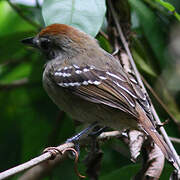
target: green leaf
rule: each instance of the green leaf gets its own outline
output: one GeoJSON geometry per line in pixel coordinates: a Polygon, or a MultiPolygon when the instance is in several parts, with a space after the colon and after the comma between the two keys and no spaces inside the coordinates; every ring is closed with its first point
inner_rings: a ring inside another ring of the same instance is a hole
{"type": "Polygon", "coordinates": [[[28,63],[22,63],[22,64],[13,69],[12,70],[12,71],[5,75],[7,76],[3,76],[2,80],[0,77],[0,82],[3,83],[9,83],[15,80],[16,80],[26,77],[30,74],[31,69],[31,65],[28,63]]]}
{"type": "Polygon", "coordinates": [[[115,179],[119,178],[120,179],[131,179],[131,177],[133,177],[137,172],[140,167],[139,165],[127,165],[129,166],[125,166],[119,169],[113,171],[107,175],[102,177],[101,179],[100,177],[100,180],[104,180],[115,179]]]}
{"type": "Polygon", "coordinates": [[[161,67],[165,67],[167,64],[167,60],[164,54],[166,46],[165,37],[163,33],[161,25],[158,23],[157,18],[154,12],[140,0],[129,0],[129,2],[134,11],[136,12],[139,19],[139,22],[141,26],[142,31],[144,34],[149,44],[150,45],[155,56],[158,60],[161,67]]]}
{"type": "Polygon", "coordinates": [[[166,8],[170,11],[174,11],[175,10],[174,6],[167,2],[165,2],[162,0],[155,0],[162,5],[162,6],[166,8]]]}
{"type": "Polygon", "coordinates": [[[67,24],[75,27],[95,37],[99,31],[103,23],[103,22],[105,15],[106,9],[105,0],[87,0],[89,1],[81,0],[76,1],[74,0],[45,0],[43,4],[42,10],[42,14],[46,25],[49,25],[55,23],[67,24]]]}
{"type": "Polygon", "coordinates": [[[180,14],[179,14],[176,12],[174,12],[174,16],[180,21],[180,14]]]}
{"type": "Polygon", "coordinates": [[[171,4],[168,2],[166,2],[162,0],[154,0],[160,4],[169,11],[172,12],[173,12],[174,16],[180,21],[180,15],[175,11],[175,7],[171,4]]]}
{"type": "Polygon", "coordinates": [[[106,40],[104,36],[103,38],[103,36],[98,34],[96,38],[97,38],[98,41],[100,46],[107,51],[107,52],[112,53],[112,49],[111,45],[107,39],[106,40]]]}
{"type": "MultiPolygon", "coordinates": [[[[120,179],[128,179],[128,180],[135,176],[138,171],[140,170],[141,166],[140,164],[131,164],[133,165],[128,165],[116,170],[115,170],[100,178],[100,180],[104,180],[115,179],[113,180],[120,179]]],[[[169,179],[166,177],[169,177],[172,172],[173,168],[172,167],[168,165],[169,166],[165,166],[165,167],[160,178],[160,180],[169,179]]]]}
{"type": "Polygon", "coordinates": [[[10,7],[6,1],[0,1],[0,18],[1,16],[0,25],[0,34],[1,38],[2,36],[10,34],[15,33],[18,31],[24,31],[29,30],[27,31],[34,30],[36,29],[33,26],[23,19],[10,7]]]}

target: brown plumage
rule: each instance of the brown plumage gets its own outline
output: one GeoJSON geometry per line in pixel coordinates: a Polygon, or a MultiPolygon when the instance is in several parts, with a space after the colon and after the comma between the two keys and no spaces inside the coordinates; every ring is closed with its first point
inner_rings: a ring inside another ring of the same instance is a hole
{"type": "MultiPolygon", "coordinates": [[[[58,107],[68,113],[73,118],[86,123],[92,123],[96,120],[99,124],[118,129],[128,128],[135,129],[140,129],[150,136],[160,148],[168,160],[171,161],[176,168],[178,167],[173,154],[170,149],[161,137],[157,131],[150,110],[149,102],[137,84],[135,80],[130,79],[128,74],[125,73],[119,62],[112,56],[99,47],[95,39],[84,33],[70,26],[61,24],[54,24],[43,29],[35,38],[31,38],[32,44],[40,49],[47,57],[50,61],[47,62],[43,77],[43,84],[45,89],[50,97],[58,107]]],[[[25,39],[24,43],[30,44],[30,40],[25,39]]]]}

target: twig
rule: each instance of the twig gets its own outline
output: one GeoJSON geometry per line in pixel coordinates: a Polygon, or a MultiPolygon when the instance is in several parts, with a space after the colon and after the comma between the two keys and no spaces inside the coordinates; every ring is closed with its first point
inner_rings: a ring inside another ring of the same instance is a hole
{"type": "Polygon", "coordinates": [[[8,90],[14,88],[20,87],[28,84],[29,82],[27,78],[22,78],[24,79],[16,80],[14,82],[6,84],[0,84],[0,90],[8,90]]]}
{"type": "Polygon", "coordinates": [[[20,180],[41,180],[45,177],[49,175],[55,167],[65,160],[67,157],[65,153],[63,156],[59,154],[59,156],[58,154],[54,160],[48,160],[41,163],[31,168],[27,171],[19,178],[17,179],[20,180]]]}
{"type": "MultiPolygon", "coordinates": [[[[32,168],[23,175],[20,179],[23,180],[29,180],[33,178],[34,180],[36,179],[40,179],[42,178],[42,174],[45,176],[55,165],[62,161],[65,157],[64,153],[63,155],[59,153],[58,158],[57,156],[54,160],[48,161],[48,163],[42,164],[43,162],[47,162],[47,160],[51,159],[52,158],[52,154],[49,152],[47,152],[27,162],[15,167],[0,173],[0,180],[2,180],[9,177],[21,172],[30,168],[32,168]]],[[[117,138],[122,136],[122,132],[118,131],[112,131],[108,132],[105,132],[99,135],[97,139],[100,141],[107,140],[113,137],[115,137],[117,138]]],[[[57,149],[61,152],[68,148],[73,148],[75,144],[71,143],[66,143],[58,146],[55,148],[57,149]]],[[[180,139],[171,137],[168,137],[174,142],[180,143],[180,139]]],[[[85,140],[84,138],[83,143],[85,140]]]]}
{"type": "Polygon", "coordinates": [[[41,4],[40,6],[39,0],[36,0],[36,7],[39,9],[41,9],[41,4]]]}
{"type": "MultiPolygon", "coordinates": [[[[52,153],[50,153],[49,151],[27,162],[10,169],[0,173],[0,180],[2,180],[9,177],[21,172],[30,168],[31,168],[37,165],[40,165],[41,167],[41,163],[52,158],[52,153]]],[[[103,140],[108,139],[112,137],[119,137],[121,134],[121,132],[117,131],[113,131],[111,132],[105,132],[98,136],[98,140],[103,140]]],[[[74,143],[65,143],[60,145],[55,148],[56,149],[60,152],[62,152],[68,148],[72,148],[74,147],[74,143]]],[[[53,163],[48,163],[47,165],[46,163],[46,168],[39,168],[41,170],[37,171],[35,170],[36,166],[34,169],[33,174],[32,172],[30,169],[31,175],[32,173],[34,178],[35,177],[37,176],[34,173],[42,173],[48,169],[47,166],[51,168],[51,166],[55,166],[54,165],[53,163]]],[[[59,152],[59,159],[60,161],[63,157],[64,159],[64,153],[62,156],[59,152]]],[[[83,138],[85,139],[82,139],[82,142],[86,142],[87,144],[87,138],[83,138]]],[[[56,158],[53,160],[52,161],[56,160],[56,158]]],[[[81,142],[79,143],[81,144],[81,142]]],[[[38,166],[37,167],[38,168],[38,166]]]]}
{"type": "Polygon", "coordinates": [[[158,11],[165,16],[167,16],[171,15],[170,12],[166,11],[161,7],[163,6],[159,6],[159,4],[153,1],[149,0],[144,0],[144,2],[148,4],[153,10],[158,11]]]}
{"type": "MultiPolygon", "coordinates": [[[[120,36],[120,38],[129,57],[129,59],[135,74],[138,82],[141,87],[142,87],[143,91],[147,94],[147,92],[144,85],[142,81],[139,73],[134,62],[133,58],[131,53],[127,42],[123,34],[122,29],[120,25],[115,11],[112,5],[112,2],[109,0],[108,3],[114,19],[115,23],[117,27],[118,32],[120,36]]],[[[178,167],[180,170],[180,161],[179,157],[170,140],[164,128],[162,127],[160,127],[161,134],[162,134],[167,144],[171,150],[174,155],[176,159],[176,161],[179,167],[178,167]]],[[[162,123],[161,122],[157,114],[153,105],[152,103],[151,105],[151,109],[155,119],[158,124],[162,123]]]]}
{"type": "MultiPolygon", "coordinates": [[[[27,162],[15,167],[5,171],[1,173],[0,174],[0,180],[7,178],[18,173],[28,169],[45,161],[52,158],[52,153],[48,152],[45,153],[27,162]]],[[[72,147],[75,145],[72,143],[67,143],[63,144],[57,147],[58,150],[61,151],[66,150],[64,149],[72,147]]]]}
{"type": "Polygon", "coordinates": [[[175,143],[180,143],[180,139],[178,138],[173,137],[169,137],[170,140],[175,143]]]}
{"type": "Polygon", "coordinates": [[[158,102],[163,108],[174,122],[179,125],[179,123],[173,115],[168,109],[166,106],[158,96],[156,93],[149,84],[144,78],[142,75],[141,78],[143,81],[145,85],[150,91],[155,98],[158,102]]]}
{"type": "Polygon", "coordinates": [[[117,29],[123,44],[126,51],[129,57],[129,59],[135,74],[138,81],[141,86],[142,84],[142,86],[145,91],[145,88],[143,84],[138,71],[135,64],[131,53],[127,42],[123,34],[122,29],[120,25],[116,14],[111,1],[107,1],[109,4],[109,6],[111,10],[115,23],[117,27],[117,29]]]}
{"type": "Polygon", "coordinates": [[[28,17],[24,15],[24,14],[19,7],[18,7],[9,0],[7,0],[8,4],[12,7],[11,8],[15,10],[19,16],[20,16],[26,21],[30,24],[39,29],[41,29],[41,26],[35,22],[33,21],[28,17]]]}
{"type": "Polygon", "coordinates": [[[109,132],[104,132],[99,135],[97,139],[100,140],[108,139],[114,137],[118,137],[122,135],[123,134],[119,131],[111,131],[109,132]]]}

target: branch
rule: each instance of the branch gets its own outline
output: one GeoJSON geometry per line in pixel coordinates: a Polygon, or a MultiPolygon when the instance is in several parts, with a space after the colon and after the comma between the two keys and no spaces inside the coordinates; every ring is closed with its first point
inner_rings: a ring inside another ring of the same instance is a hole
{"type": "MultiPolygon", "coordinates": [[[[66,158],[66,156],[67,155],[59,153],[64,151],[68,148],[74,148],[74,143],[65,143],[56,147],[56,148],[59,152],[57,156],[52,160],[51,160],[53,155],[49,152],[47,152],[27,162],[5,171],[0,173],[0,180],[7,178],[26,170],[29,169],[25,174],[21,176],[20,180],[29,180],[34,179],[32,180],[37,180],[41,179],[49,173],[52,169],[66,158]],[[49,160],[51,161],[47,161],[48,160],[49,160]]],[[[100,141],[108,140],[111,138],[118,138],[123,137],[123,136],[122,132],[118,131],[112,131],[108,132],[105,132],[100,134],[97,139],[100,141]]],[[[170,138],[172,141],[180,143],[180,139],[179,139],[171,137],[170,138]]],[[[86,141],[90,139],[86,137],[87,138],[82,139],[81,144],[87,143],[88,142],[86,141]]]]}
{"type": "Polygon", "coordinates": [[[39,9],[41,9],[41,4],[40,6],[39,0],[36,0],[36,7],[39,9]]]}
{"type": "Polygon", "coordinates": [[[22,78],[24,79],[16,80],[14,82],[6,84],[0,84],[0,90],[8,90],[14,88],[20,87],[28,84],[29,82],[27,78],[22,78]]]}
{"type": "Polygon", "coordinates": [[[180,143],[180,139],[178,138],[173,137],[169,137],[170,140],[175,143],[180,143]]]}
{"type": "MultiPolygon", "coordinates": [[[[2,180],[9,177],[26,170],[30,168],[32,168],[24,174],[21,178],[21,180],[28,180],[32,179],[35,180],[39,179],[40,176],[42,180],[42,175],[46,175],[53,167],[65,158],[65,154],[61,154],[60,152],[62,152],[69,148],[74,148],[74,143],[64,143],[54,148],[58,150],[58,156],[56,156],[54,160],[48,161],[46,161],[52,159],[53,155],[51,152],[47,152],[27,162],[10,169],[7,170],[1,173],[0,174],[0,180],[2,180]]],[[[117,137],[121,136],[121,132],[117,131],[113,131],[111,132],[105,132],[98,136],[98,140],[105,140],[109,139],[113,137],[117,137]]],[[[86,144],[88,139],[87,137],[83,139],[82,140],[82,145],[84,141],[86,144]]]]}
{"type": "MultiPolygon", "coordinates": [[[[45,153],[27,162],[15,167],[5,171],[1,173],[0,174],[0,180],[4,179],[21,172],[28,169],[41,163],[52,158],[52,153],[48,152],[45,153]]],[[[66,149],[67,148],[74,147],[74,144],[72,143],[66,143],[61,145],[55,148],[60,151],[60,152],[66,149]]],[[[61,156],[61,159],[64,155],[65,154],[59,156],[61,156]]]]}
{"type": "Polygon", "coordinates": [[[158,102],[163,108],[173,121],[179,126],[180,124],[173,115],[168,109],[161,99],[160,98],[149,84],[144,78],[142,75],[141,77],[144,83],[149,90],[158,102]]]}
{"type": "MultiPolygon", "coordinates": [[[[108,3],[117,28],[120,38],[127,53],[129,57],[130,62],[133,69],[138,82],[144,92],[144,93],[148,94],[142,81],[139,73],[134,62],[133,58],[131,53],[127,42],[122,31],[122,29],[119,23],[116,13],[114,9],[111,1],[107,1],[108,3]]],[[[176,159],[176,161],[178,165],[178,171],[180,168],[180,161],[179,157],[170,140],[164,128],[162,127],[160,127],[161,134],[162,134],[167,144],[171,150],[174,155],[176,159]]],[[[151,106],[152,113],[155,119],[158,124],[161,124],[161,122],[157,114],[153,105],[152,103],[151,106]]]]}

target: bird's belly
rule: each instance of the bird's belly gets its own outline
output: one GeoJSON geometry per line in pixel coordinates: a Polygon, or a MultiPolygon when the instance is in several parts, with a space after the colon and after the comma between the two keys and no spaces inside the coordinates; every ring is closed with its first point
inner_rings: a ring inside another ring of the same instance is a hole
{"type": "Polygon", "coordinates": [[[137,121],[131,116],[117,109],[112,108],[105,105],[88,102],[83,100],[84,102],[81,101],[81,102],[74,103],[74,107],[70,107],[71,109],[69,113],[73,118],[78,120],[82,122],[90,123],[97,122],[101,125],[110,127],[114,129],[119,129],[117,130],[129,128],[137,129],[137,121]],[[81,106],[81,108],[78,107],[81,106]],[[72,110],[73,108],[73,112],[72,110]]]}
{"type": "Polygon", "coordinates": [[[64,111],[74,119],[75,119],[84,123],[92,123],[96,121],[97,122],[103,126],[107,126],[116,129],[120,130],[118,129],[130,128],[137,129],[137,122],[135,118],[129,114],[123,112],[118,109],[113,108],[106,105],[94,103],[90,102],[72,94],[71,92],[61,87],[57,87],[56,89],[52,88],[51,84],[45,83],[47,84],[43,84],[45,89],[50,97],[53,101],[60,109],[64,111]]]}

